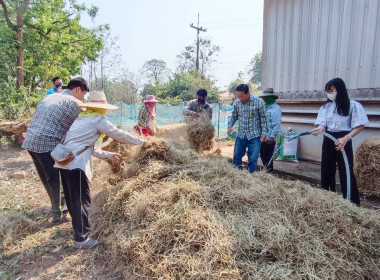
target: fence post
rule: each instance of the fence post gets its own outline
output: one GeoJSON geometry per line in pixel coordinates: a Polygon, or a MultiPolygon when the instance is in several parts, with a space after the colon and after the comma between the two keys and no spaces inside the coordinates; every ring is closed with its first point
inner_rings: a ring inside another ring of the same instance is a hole
{"type": "Polygon", "coordinates": [[[220,104],[218,101],[218,140],[220,138],[219,134],[220,124],[220,104]]]}

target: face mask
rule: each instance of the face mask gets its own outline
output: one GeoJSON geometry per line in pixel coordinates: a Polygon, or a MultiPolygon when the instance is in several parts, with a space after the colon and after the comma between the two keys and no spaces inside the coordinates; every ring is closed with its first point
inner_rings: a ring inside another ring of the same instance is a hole
{"type": "Polygon", "coordinates": [[[331,93],[327,93],[328,100],[329,98],[331,101],[335,101],[336,99],[337,92],[333,92],[331,93]]]}

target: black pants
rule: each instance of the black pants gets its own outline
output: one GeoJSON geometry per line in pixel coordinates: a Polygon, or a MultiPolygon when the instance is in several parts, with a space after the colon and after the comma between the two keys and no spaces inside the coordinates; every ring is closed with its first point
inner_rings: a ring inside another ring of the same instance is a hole
{"type": "Polygon", "coordinates": [[[80,242],[86,240],[88,236],[90,231],[89,218],[89,214],[91,202],[90,191],[89,186],[89,182],[85,174],[82,170],[78,169],[70,170],[63,169],[59,169],[60,173],[61,173],[62,183],[66,199],[67,206],[70,214],[72,218],[72,224],[74,232],[74,237],[75,241],[80,242]]]}
{"type": "Polygon", "coordinates": [[[51,202],[52,208],[53,218],[60,218],[67,214],[67,209],[64,194],[62,188],[60,188],[59,175],[58,169],[54,168],[54,161],[51,156],[50,152],[44,153],[37,153],[28,151],[32,158],[36,168],[39,176],[47,192],[51,202]]]}
{"type": "MultiPolygon", "coordinates": [[[[335,173],[336,175],[336,164],[338,164],[339,175],[340,179],[342,193],[344,198],[348,197],[347,196],[347,184],[346,169],[343,157],[343,153],[341,151],[337,151],[334,141],[324,136],[322,148],[321,178],[321,184],[324,189],[329,190],[335,192],[336,190],[335,173]]],[[[346,154],[349,166],[350,173],[351,187],[351,202],[360,205],[360,199],[356,179],[354,175],[353,168],[353,156],[352,141],[348,141],[345,146],[344,150],[346,154]]],[[[337,139],[344,137],[349,132],[326,132],[328,133],[337,139]]]]}
{"type": "Polygon", "coordinates": [[[268,164],[268,163],[271,159],[273,155],[276,142],[273,142],[273,144],[269,144],[266,142],[262,142],[264,143],[261,143],[260,153],[260,157],[264,167],[267,171],[269,173],[273,173],[273,159],[269,165],[268,164]]]}

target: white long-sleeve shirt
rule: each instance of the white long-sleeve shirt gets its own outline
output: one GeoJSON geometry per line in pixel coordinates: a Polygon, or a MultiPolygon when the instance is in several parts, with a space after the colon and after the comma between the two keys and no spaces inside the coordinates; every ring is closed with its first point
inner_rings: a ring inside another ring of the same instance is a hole
{"type": "Polygon", "coordinates": [[[93,176],[92,173],[92,162],[91,155],[101,159],[112,159],[114,153],[101,150],[94,148],[94,144],[102,133],[114,139],[124,143],[132,143],[141,146],[144,144],[144,140],[134,136],[116,127],[103,116],[94,116],[90,117],[80,117],[75,120],[66,135],[63,145],[75,154],[75,158],[65,166],[55,163],[54,167],[58,168],[71,170],[79,168],[84,171],[89,181],[91,181],[93,176]],[[88,146],[88,147],[83,153],[76,155],[79,152],[88,146]]]}

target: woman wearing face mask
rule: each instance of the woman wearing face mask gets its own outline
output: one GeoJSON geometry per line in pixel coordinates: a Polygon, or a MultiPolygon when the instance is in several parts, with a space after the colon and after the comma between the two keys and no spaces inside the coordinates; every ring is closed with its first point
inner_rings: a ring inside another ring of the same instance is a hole
{"type": "Polygon", "coordinates": [[[352,138],[362,131],[365,125],[369,123],[365,110],[361,104],[353,100],[349,99],[346,87],[344,81],[339,78],[334,78],[325,85],[325,90],[328,98],[325,104],[320,108],[317,119],[315,123],[318,127],[312,130],[312,134],[316,136],[323,132],[326,132],[338,140],[335,143],[325,136],[323,140],[322,149],[321,176],[321,184],[324,189],[335,192],[335,182],[336,164],[338,164],[339,173],[343,197],[346,198],[347,194],[347,186],[346,171],[342,151],[344,149],[349,163],[351,182],[351,201],[359,206],[360,202],[359,194],[355,177],[353,171],[353,159],[352,138]]]}
{"type": "Polygon", "coordinates": [[[157,129],[156,124],[155,105],[160,102],[159,101],[155,99],[155,95],[147,95],[146,99],[143,101],[144,105],[140,108],[138,117],[137,121],[138,123],[134,128],[140,135],[145,136],[153,136],[157,129]]]}

